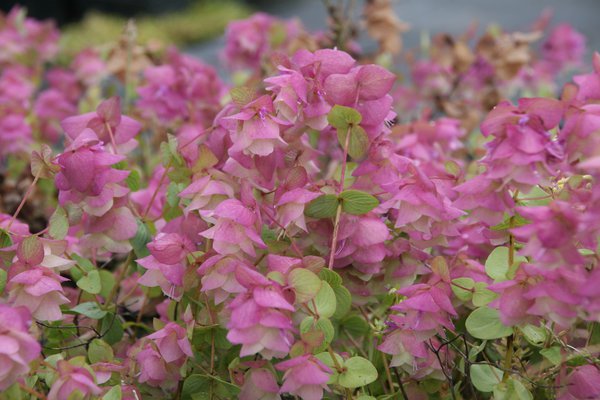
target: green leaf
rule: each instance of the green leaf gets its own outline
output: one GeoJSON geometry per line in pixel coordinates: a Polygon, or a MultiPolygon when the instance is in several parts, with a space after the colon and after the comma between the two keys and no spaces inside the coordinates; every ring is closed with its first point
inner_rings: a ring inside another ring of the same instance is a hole
{"type": "Polygon", "coordinates": [[[509,268],[508,260],[509,252],[509,248],[502,246],[495,248],[488,257],[485,262],[485,270],[488,276],[497,281],[503,281],[508,279],[507,275],[509,268]]]}
{"type": "Polygon", "coordinates": [[[141,180],[140,173],[136,170],[135,169],[130,171],[129,175],[126,177],[125,182],[130,190],[133,192],[135,192],[139,190],[141,186],[141,180]]]}
{"type": "Polygon", "coordinates": [[[186,378],[183,384],[181,395],[181,400],[193,400],[195,395],[205,393],[208,397],[209,391],[209,387],[211,383],[209,378],[203,375],[197,374],[192,374],[186,378]]]}
{"type": "Polygon", "coordinates": [[[464,302],[470,301],[473,295],[475,283],[473,279],[466,277],[457,278],[452,280],[451,289],[455,296],[460,300],[464,302]]]}
{"type": "Polygon", "coordinates": [[[86,316],[92,319],[100,319],[106,316],[107,312],[101,309],[98,303],[94,302],[84,302],[71,309],[72,312],[78,313],[86,316]]]}
{"type": "Polygon", "coordinates": [[[110,294],[115,284],[115,275],[110,271],[102,269],[103,270],[99,270],[101,284],[101,288],[100,295],[107,299],[110,294]]]}
{"type": "Polygon", "coordinates": [[[487,344],[487,340],[483,340],[482,343],[475,347],[471,347],[469,351],[468,358],[469,361],[474,362],[476,359],[478,354],[480,354],[485,348],[487,344]]]}
{"type": "Polygon", "coordinates": [[[492,392],[495,386],[500,383],[503,375],[503,372],[499,369],[490,365],[486,364],[473,364],[470,368],[470,372],[471,380],[473,384],[479,391],[484,392],[492,392]]]}
{"type": "Polygon", "coordinates": [[[360,126],[357,125],[350,128],[338,129],[337,132],[338,140],[343,149],[345,148],[347,135],[349,132],[350,136],[348,142],[348,154],[354,159],[363,159],[367,153],[369,146],[369,139],[364,129],[360,126]]]}
{"type": "Polygon", "coordinates": [[[362,121],[362,117],[360,113],[353,108],[339,105],[334,105],[327,117],[329,124],[333,127],[337,129],[347,129],[349,125],[358,125],[362,121]]]}
{"type": "Polygon", "coordinates": [[[104,341],[100,339],[93,339],[90,343],[88,347],[88,358],[91,363],[105,362],[109,362],[114,359],[114,355],[112,347],[104,341]]]}
{"type": "Polygon", "coordinates": [[[288,284],[294,289],[296,296],[296,300],[301,303],[305,303],[315,297],[320,290],[322,281],[319,277],[308,269],[300,268],[296,268],[290,272],[288,276],[288,284]]]}
{"type": "Polygon", "coordinates": [[[529,391],[521,382],[510,377],[506,382],[502,382],[495,386],[493,390],[493,396],[494,400],[532,400],[533,398],[532,394],[529,391]]]}
{"type": "Polygon", "coordinates": [[[335,334],[335,330],[331,321],[327,318],[320,318],[315,321],[314,317],[308,316],[301,322],[300,327],[300,332],[303,334],[312,331],[318,331],[323,333],[324,342],[319,346],[317,351],[321,351],[325,350],[326,346],[333,340],[335,334]]]}
{"type": "Polygon", "coordinates": [[[49,229],[48,233],[53,239],[60,240],[64,239],[68,232],[69,224],[66,212],[63,207],[57,207],[52,215],[49,220],[49,229]]]}
{"type": "Polygon", "coordinates": [[[151,235],[148,226],[141,221],[136,219],[137,229],[136,234],[130,241],[137,258],[141,258],[145,257],[150,254],[147,248],[147,244],[151,241],[151,235]]]}
{"type": "Polygon", "coordinates": [[[517,214],[514,216],[510,216],[506,217],[504,221],[501,223],[491,227],[491,229],[497,231],[509,229],[512,227],[524,226],[532,222],[517,214]]]}
{"type": "Polygon", "coordinates": [[[544,327],[528,324],[524,326],[519,328],[519,329],[523,334],[526,340],[531,344],[539,347],[543,346],[546,341],[548,337],[548,333],[544,327]]]}
{"type": "Polygon", "coordinates": [[[498,295],[494,292],[488,289],[487,288],[487,284],[484,282],[476,282],[474,286],[474,291],[472,300],[474,305],[477,307],[481,307],[486,305],[495,299],[498,295]]]}
{"type": "Polygon", "coordinates": [[[5,248],[11,246],[13,243],[11,238],[9,234],[6,230],[2,229],[0,229],[0,248],[5,248]]]}
{"type": "Polygon", "coordinates": [[[0,269],[0,295],[2,295],[4,291],[7,281],[7,273],[4,269],[0,269]]]}
{"type": "Polygon", "coordinates": [[[330,318],[335,312],[337,304],[336,303],[336,296],[334,291],[331,287],[327,282],[322,281],[321,287],[314,299],[314,305],[312,303],[308,303],[308,307],[314,312],[315,312],[321,317],[326,318],[330,318]],[[316,310],[313,309],[316,304],[316,310]]]}
{"type": "Polygon", "coordinates": [[[99,294],[102,289],[101,279],[100,274],[98,270],[92,270],[85,275],[76,282],[77,286],[86,292],[93,294],[99,294]]]}
{"type": "Polygon", "coordinates": [[[121,400],[122,398],[122,393],[121,386],[113,386],[102,398],[102,400],[121,400]]]}
{"type": "Polygon", "coordinates": [[[520,264],[520,262],[525,262],[526,258],[522,256],[515,256],[512,268],[509,265],[508,258],[509,260],[509,247],[501,246],[494,249],[490,254],[486,260],[485,265],[486,274],[496,281],[504,281],[513,278],[516,271],[514,267],[520,264]]]}
{"type": "Polygon", "coordinates": [[[340,321],[340,325],[343,330],[353,337],[358,337],[364,335],[370,331],[370,326],[361,315],[353,314],[345,317],[340,321]]]}
{"type": "Polygon", "coordinates": [[[330,194],[324,194],[313,200],[307,204],[304,212],[307,216],[318,219],[325,218],[330,218],[335,217],[337,209],[339,202],[337,196],[330,194]]]}
{"type": "Polygon", "coordinates": [[[499,314],[498,310],[487,307],[482,307],[475,310],[467,317],[465,325],[468,332],[475,338],[488,340],[500,338],[508,336],[513,333],[513,329],[502,324],[499,318],[499,314]]]}
{"type": "Polygon", "coordinates": [[[377,370],[370,361],[362,357],[357,356],[349,359],[344,362],[345,371],[338,376],[338,383],[345,388],[355,388],[363,386],[375,381],[378,377],[378,373],[377,370]]]}
{"type": "Polygon", "coordinates": [[[330,284],[331,287],[334,288],[342,284],[342,279],[340,275],[336,272],[332,270],[325,268],[323,268],[319,273],[319,277],[323,280],[330,284]]]}
{"type": "Polygon", "coordinates": [[[105,317],[101,319],[100,328],[100,332],[104,341],[111,345],[120,342],[123,336],[124,332],[121,320],[118,316],[113,313],[107,313],[105,317]]]}
{"type": "Polygon", "coordinates": [[[561,352],[561,348],[558,346],[554,346],[552,347],[543,349],[539,351],[540,354],[547,359],[554,365],[556,366],[561,364],[563,360],[563,358],[561,352]]]}
{"type": "Polygon", "coordinates": [[[342,200],[342,207],[343,211],[349,214],[356,215],[362,215],[367,213],[372,210],[379,205],[378,199],[368,193],[356,190],[346,190],[341,193],[340,197],[342,200]]]}
{"type": "Polygon", "coordinates": [[[350,311],[352,303],[352,297],[348,289],[341,285],[332,288],[335,294],[336,298],[336,309],[333,317],[338,319],[343,317],[350,311]]]}

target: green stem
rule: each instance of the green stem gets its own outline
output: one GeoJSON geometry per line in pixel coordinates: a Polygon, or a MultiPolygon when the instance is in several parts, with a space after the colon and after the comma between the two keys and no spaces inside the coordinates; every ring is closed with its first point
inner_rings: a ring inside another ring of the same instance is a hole
{"type": "Polygon", "coordinates": [[[337,246],[337,240],[339,229],[339,225],[342,208],[342,205],[340,201],[337,208],[334,224],[334,229],[332,238],[331,251],[328,266],[329,269],[332,270],[337,246]]]}

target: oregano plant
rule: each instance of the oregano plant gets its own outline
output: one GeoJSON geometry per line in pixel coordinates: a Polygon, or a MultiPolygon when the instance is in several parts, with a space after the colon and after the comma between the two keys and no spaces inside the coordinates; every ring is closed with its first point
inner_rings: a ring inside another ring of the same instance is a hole
{"type": "Polygon", "coordinates": [[[600,54],[594,53],[591,67],[585,66],[585,37],[567,24],[550,27],[542,17],[529,32],[507,32],[496,26],[480,35],[435,35],[403,69],[410,72],[404,80],[400,73],[401,34],[407,27],[394,15],[390,0],[366,1],[363,24],[378,46],[373,54],[361,50],[355,41],[359,25],[349,7],[329,6],[330,28],[326,33],[309,32],[299,23],[259,13],[228,25],[222,57],[229,81],[216,68],[175,49],[137,43],[133,24],[109,49],[87,49],[72,57],[62,54],[55,25],[30,18],[18,7],[0,19],[0,400],[232,399],[600,399],[600,271],[598,266],[600,218],[600,54]],[[573,78],[560,87],[566,73],[573,78]]]}

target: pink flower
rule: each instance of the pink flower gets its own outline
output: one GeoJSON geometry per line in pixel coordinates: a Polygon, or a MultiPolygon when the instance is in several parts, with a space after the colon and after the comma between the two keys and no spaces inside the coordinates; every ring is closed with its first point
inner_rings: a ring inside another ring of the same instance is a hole
{"type": "Polygon", "coordinates": [[[320,192],[315,192],[300,188],[296,188],[288,191],[282,194],[277,203],[277,218],[279,223],[286,228],[291,227],[295,227],[307,232],[308,230],[306,226],[304,215],[304,210],[307,203],[320,196],[320,192]]]}
{"type": "Polygon", "coordinates": [[[25,375],[29,370],[29,363],[40,355],[41,346],[28,332],[31,321],[31,316],[28,310],[22,307],[11,307],[5,304],[0,304],[0,391],[3,391],[16,382],[19,377],[25,375]]]}
{"type": "Polygon", "coordinates": [[[143,73],[147,83],[137,88],[139,99],[137,105],[145,117],[154,117],[165,123],[169,123],[179,119],[197,123],[203,126],[210,124],[220,109],[220,99],[226,89],[215,69],[190,56],[179,53],[175,48],[170,48],[167,57],[169,64],[146,68],[143,73]]]}
{"type": "Polygon", "coordinates": [[[279,393],[287,393],[298,396],[305,400],[318,400],[322,398],[324,389],[328,391],[327,383],[333,371],[314,356],[310,355],[304,355],[279,363],[275,366],[277,370],[284,371],[284,382],[279,393]]]}
{"type": "Polygon", "coordinates": [[[187,336],[186,330],[182,327],[174,322],[170,322],[161,329],[146,337],[146,338],[154,341],[163,359],[167,363],[173,363],[182,365],[188,357],[192,357],[193,355],[190,343],[187,336]]]}
{"type": "Polygon", "coordinates": [[[232,295],[245,292],[246,288],[237,281],[236,272],[238,268],[251,268],[248,264],[232,255],[230,256],[215,255],[209,258],[202,263],[196,272],[201,276],[201,290],[212,296],[214,299],[215,304],[220,304],[232,295]]]}
{"type": "Polygon", "coordinates": [[[195,180],[187,187],[179,193],[179,197],[191,200],[184,210],[187,213],[194,210],[199,210],[200,215],[205,219],[212,222],[214,219],[212,218],[215,208],[224,200],[234,197],[234,191],[230,184],[224,181],[214,179],[209,175],[204,176],[195,180]]]}
{"type": "Polygon", "coordinates": [[[88,128],[94,131],[97,136],[102,142],[117,146],[117,148],[112,148],[113,152],[117,152],[125,153],[131,151],[138,145],[134,138],[140,131],[142,126],[139,122],[129,117],[121,115],[121,103],[119,97],[113,97],[100,103],[95,112],[92,112],[67,118],[62,121],[61,125],[67,135],[74,141],[84,129],[88,128]]]}
{"type": "MultiPolygon", "coordinates": [[[[565,378],[567,387],[559,389],[559,394],[557,398],[560,400],[572,400],[595,399],[600,398],[600,372],[597,366],[593,365],[584,365],[575,368],[570,375],[565,378]]],[[[557,385],[562,387],[564,376],[561,374],[557,376],[557,385]]]]}
{"type": "Polygon", "coordinates": [[[558,72],[567,66],[577,66],[581,64],[586,48],[586,42],[585,38],[581,33],[577,31],[569,24],[564,23],[556,26],[550,33],[542,46],[542,53],[543,59],[551,65],[552,70],[558,72]]]}
{"type": "Polygon", "coordinates": [[[232,138],[233,146],[229,149],[230,153],[235,152],[241,152],[248,155],[266,156],[272,153],[276,146],[286,145],[280,135],[280,125],[287,125],[287,123],[275,116],[272,100],[270,96],[264,95],[244,106],[239,113],[226,117],[225,120],[235,120],[240,121],[238,129],[232,133],[232,138]]]}
{"type": "Polygon", "coordinates": [[[56,160],[61,168],[55,179],[56,186],[60,190],[59,200],[62,205],[68,203],[81,204],[87,213],[97,216],[103,216],[113,205],[113,198],[118,197],[123,197],[129,192],[127,188],[118,184],[124,180],[129,173],[128,171],[113,169],[112,165],[124,159],[124,157],[111,154],[105,152],[96,135],[91,129],[87,128],[82,131],[56,160]]]}
{"type": "Polygon", "coordinates": [[[96,384],[92,373],[85,368],[81,367],[77,367],[64,360],[59,360],[57,364],[57,370],[59,374],[58,379],[54,382],[48,395],[48,400],[67,400],[73,393],[77,393],[84,399],[91,399],[95,396],[98,396],[102,391],[96,384]]]}
{"type": "Polygon", "coordinates": [[[335,266],[340,267],[351,264],[359,270],[366,274],[379,270],[380,263],[385,258],[386,254],[385,241],[391,238],[388,228],[383,221],[371,213],[362,216],[344,215],[340,222],[338,237],[338,250],[335,256],[336,259],[335,266]]]}
{"type": "Polygon", "coordinates": [[[55,321],[63,319],[63,315],[59,306],[70,302],[65,296],[61,283],[68,280],[44,267],[36,267],[22,271],[17,267],[10,270],[8,287],[9,293],[9,301],[15,306],[23,306],[27,308],[36,319],[47,321],[55,321]]]}
{"type": "Polygon", "coordinates": [[[148,248],[152,256],[159,262],[167,264],[175,264],[181,262],[187,255],[195,250],[193,243],[185,237],[176,233],[161,233],[156,236],[152,242],[148,244],[148,248]]]}
{"type": "Polygon", "coordinates": [[[216,208],[214,214],[217,219],[216,225],[200,233],[202,236],[213,240],[213,247],[219,254],[226,255],[237,254],[240,250],[252,257],[256,256],[255,245],[261,248],[266,248],[266,246],[257,232],[257,215],[237,199],[229,199],[220,203],[216,208]]]}
{"type": "Polygon", "coordinates": [[[254,400],[258,399],[265,400],[280,400],[279,387],[272,371],[266,368],[258,368],[254,367],[249,369],[244,376],[244,381],[239,394],[239,400],[254,400]]]}
{"type": "Polygon", "coordinates": [[[280,285],[269,280],[259,273],[249,269],[237,269],[237,281],[249,290],[240,294],[228,305],[231,310],[231,317],[227,327],[229,331],[227,338],[231,343],[242,344],[240,356],[245,356],[260,353],[264,358],[269,359],[273,357],[284,357],[289,351],[293,337],[291,332],[294,328],[289,314],[295,310],[291,303],[293,300],[286,298],[280,285]]]}
{"type": "Polygon", "coordinates": [[[146,383],[151,386],[158,387],[163,386],[172,387],[181,377],[179,370],[181,366],[174,363],[167,363],[156,348],[151,342],[147,342],[142,349],[134,356],[140,369],[140,374],[138,378],[140,383],[146,383]]]}
{"type": "Polygon", "coordinates": [[[124,197],[115,202],[113,208],[109,209],[106,213],[99,217],[91,216],[85,218],[82,224],[86,233],[80,240],[80,247],[87,249],[95,249],[101,255],[107,253],[128,253],[132,248],[129,240],[134,237],[137,231],[137,225],[136,220],[129,208],[123,205],[124,197]]]}

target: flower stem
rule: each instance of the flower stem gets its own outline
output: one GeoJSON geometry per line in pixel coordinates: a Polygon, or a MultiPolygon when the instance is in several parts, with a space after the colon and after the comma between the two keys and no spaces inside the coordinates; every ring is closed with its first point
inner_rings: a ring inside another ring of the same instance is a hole
{"type": "Polygon", "coordinates": [[[511,335],[507,337],[507,347],[504,362],[504,371],[502,379],[502,382],[506,382],[508,379],[510,374],[509,372],[511,368],[512,363],[513,349],[513,341],[514,337],[511,333],[511,335]]]}
{"type": "Polygon", "coordinates": [[[337,207],[335,219],[334,223],[334,227],[332,239],[331,250],[328,266],[329,269],[332,270],[336,251],[337,244],[337,240],[339,229],[339,225],[342,208],[342,204],[340,202],[337,207]]]}
{"type": "Polygon", "coordinates": [[[13,215],[7,226],[6,231],[9,232],[12,225],[16,219],[32,192],[35,186],[39,179],[41,171],[41,168],[39,173],[34,177],[34,179],[23,197],[17,209],[13,215]]]}

